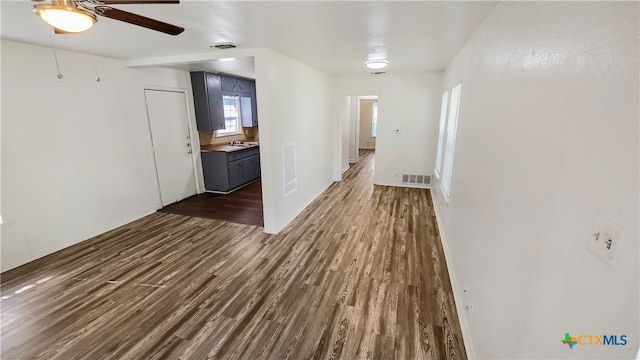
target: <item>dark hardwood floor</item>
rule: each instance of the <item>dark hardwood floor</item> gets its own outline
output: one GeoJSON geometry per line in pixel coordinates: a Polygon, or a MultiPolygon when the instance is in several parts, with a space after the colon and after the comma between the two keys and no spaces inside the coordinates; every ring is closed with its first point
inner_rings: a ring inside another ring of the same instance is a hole
{"type": "Polygon", "coordinates": [[[206,193],[195,195],[183,200],[167,206],[159,211],[174,214],[224,220],[244,224],[260,226],[264,227],[261,183],[259,180],[244,187],[226,195],[220,194],[206,193]]]}
{"type": "Polygon", "coordinates": [[[1,360],[18,359],[384,359],[466,359],[448,273],[436,225],[432,201],[427,190],[372,185],[373,152],[362,152],[362,160],[345,173],[344,181],[331,185],[278,235],[265,235],[260,227],[165,213],[156,213],[1,275],[1,360]]]}

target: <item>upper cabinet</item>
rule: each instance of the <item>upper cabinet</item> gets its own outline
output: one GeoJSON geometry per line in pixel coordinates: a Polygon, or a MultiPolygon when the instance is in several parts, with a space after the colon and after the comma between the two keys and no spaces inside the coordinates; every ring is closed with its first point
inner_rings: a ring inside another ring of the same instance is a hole
{"type": "Polygon", "coordinates": [[[202,72],[191,72],[191,77],[193,92],[197,127],[199,131],[213,131],[225,128],[225,118],[223,102],[223,95],[228,96],[235,96],[239,97],[240,103],[240,116],[243,127],[254,127],[258,126],[256,93],[254,80],[251,80],[224,75],[202,72]]]}
{"type": "Polygon", "coordinates": [[[252,127],[256,126],[254,119],[255,115],[253,113],[252,98],[249,96],[240,96],[240,110],[241,122],[243,127],[252,127]]]}
{"type": "Polygon", "coordinates": [[[225,123],[222,93],[222,79],[220,75],[203,72],[191,72],[191,78],[197,127],[201,131],[211,131],[225,128],[225,123]]]}
{"type": "Polygon", "coordinates": [[[222,76],[222,89],[225,93],[230,92],[251,94],[253,90],[253,81],[229,76],[222,76]]]}
{"type": "Polygon", "coordinates": [[[253,127],[257,127],[258,125],[257,101],[256,90],[255,81],[253,81],[252,84],[252,91],[251,96],[252,102],[251,106],[252,112],[252,121],[253,127]]]}

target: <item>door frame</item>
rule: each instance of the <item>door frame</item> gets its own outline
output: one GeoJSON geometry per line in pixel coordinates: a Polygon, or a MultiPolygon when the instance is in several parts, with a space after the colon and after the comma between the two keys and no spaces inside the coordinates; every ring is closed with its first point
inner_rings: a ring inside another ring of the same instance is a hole
{"type": "Polygon", "coordinates": [[[188,89],[184,88],[167,87],[163,86],[145,85],[142,88],[142,95],[144,111],[146,118],[147,129],[150,148],[153,161],[156,184],[156,190],[158,197],[158,203],[156,209],[163,208],[161,191],[158,172],[150,120],[146,96],[146,90],[180,93],[184,95],[186,114],[186,118],[192,151],[191,156],[194,174],[194,179],[196,194],[200,193],[200,190],[202,186],[198,170],[198,166],[197,156],[200,152],[200,145],[198,133],[194,131],[193,123],[194,119],[192,115],[193,111],[192,105],[189,100],[190,98],[188,89]]]}

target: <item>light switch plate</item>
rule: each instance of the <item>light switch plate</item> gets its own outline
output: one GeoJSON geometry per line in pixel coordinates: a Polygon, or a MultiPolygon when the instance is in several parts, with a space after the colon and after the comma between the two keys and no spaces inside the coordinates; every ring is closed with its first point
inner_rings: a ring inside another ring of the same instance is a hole
{"type": "Polygon", "coordinates": [[[597,216],[595,220],[595,224],[589,240],[588,248],[592,253],[606,264],[613,268],[615,266],[618,256],[622,239],[624,234],[623,229],[607,219],[597,216]]]}

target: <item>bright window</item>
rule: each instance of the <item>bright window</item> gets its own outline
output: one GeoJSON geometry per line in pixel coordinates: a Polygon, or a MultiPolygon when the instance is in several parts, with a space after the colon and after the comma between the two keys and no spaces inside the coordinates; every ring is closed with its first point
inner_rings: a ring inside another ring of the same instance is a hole
{"type": "Polygon", "coordinates": [[[378,108],[378,103],[376,102],[374,102],[372,106],[372,137],[376,137],[377,132],[377,128],[378,108]]]}
{"type": "Polygon", "coordinates": [[[442,151],[443,147],[445,130],[446,122],[447,109],[449,94],[448,90],[444,92],[442,97],[441,114],[439,126],[438,138],[436,158],[435,165],[434,173],[437,178],[440,179],[440,174],[442,170],[442,151]]]}
{"type": "Polygon", "coordinates": [[[225,129],[216,130],[216,137],[220,137],[234,135],[239,134],[243,131],[240,125],[240,104],[239,97],[235,96],[228,96],[224,95],[223,98],[223,102],[225,121],[225,129]]]}
{"type": "Polygon", "coordinates": [[[446,132],[446,143],[444,153],[441,187],[443,193],[446,199],[448,200],[450,196],[452,176],[454,155],[456,136],[461,94],[462,82],[451,90],[451,102],[450,100],[446,132]]]}

